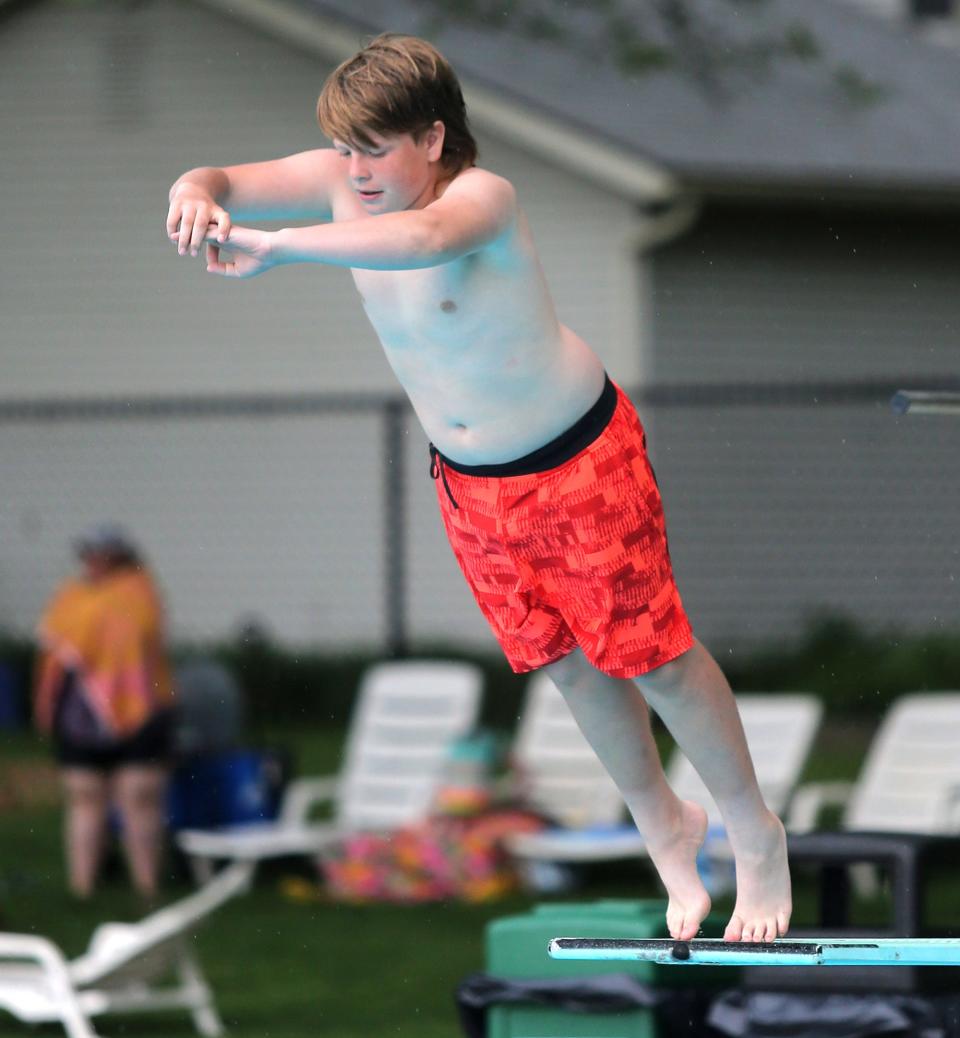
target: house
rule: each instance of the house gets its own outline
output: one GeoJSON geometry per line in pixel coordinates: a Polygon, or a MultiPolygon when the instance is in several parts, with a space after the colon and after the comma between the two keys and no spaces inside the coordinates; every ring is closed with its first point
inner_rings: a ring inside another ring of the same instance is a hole
{"type": "MultiPolygon", "coordinates": [[[[603,30],[594,13],[565,32],[579,47],[451,22],[432,30],[462,76],[484,163],[512,178],[533,225],[562,319],[591,341],[641,406],[666,504],[677,578],[700,636],[716,651],[765,638],[790,638],[813,611],[844,610],[868,624],[925,629],[959,622],[956,461],[960,424],[945,418],[893,418],[886,403],[894,388],[956,385],[960,308],[955,245],[960,219],[960,57],[905,27],[830,0],[769,2],[750,25],[732,4],[701,4],[728,49],[766,39],[789,41],[788,53],[717,69],[673,60],[628,76],[590,38],[603,30]]],[[[427,477],[426,446],[356,305],[346,272],[288,268],[240,285],[212,279],[165,249],[161,230],[167,185],[186,167],[268,157],[318,145],[312,103],[326,73],[366,35],[385,29],[424,32],[437,5],[368,0],[361,9],[342,0],[212,0],[194,7],[152,1],[128,9],[21,4],[0,33],[0,117],[9,147],[0,156],[0,181],[17,201],[7,230],[21,246],[0,256],[6,320],[0,348],[0,459],[8,492],[0,500],[0,627],[27,629],[66,560],[65,545],[79,524],[109,512],[136,530],[163,580],[180,637],[221,637],[252,617],[288,643],[395,645],[431,641],[492,645],[443,540],[427,477]]]]}

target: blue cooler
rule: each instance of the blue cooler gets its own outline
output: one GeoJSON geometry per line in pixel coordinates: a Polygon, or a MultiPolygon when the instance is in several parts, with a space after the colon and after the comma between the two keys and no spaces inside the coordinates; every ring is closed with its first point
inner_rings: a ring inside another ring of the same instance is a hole
{"type": "Polygon", "coordinates": [[[168,804],[168,820],[170,829],[205,828],[258,823],[276,818],[288,768],[282,755],[272,751],[246,750],[231,750],[192,757],[178,766],[171,779],[168,804]]]}

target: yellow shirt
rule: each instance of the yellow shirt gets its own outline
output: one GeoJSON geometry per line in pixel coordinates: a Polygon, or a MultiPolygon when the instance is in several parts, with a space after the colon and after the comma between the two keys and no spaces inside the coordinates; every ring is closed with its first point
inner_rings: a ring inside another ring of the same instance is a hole
{"type": "Polygon", "coordinates": [[[35,716],[41,729],[50,730],[65,670],[73,670],[90,706],[108,730],[121,737],[136,731],[158,710],[170,705],[174,694],[171,673],[164,646],[163,613],[160,599],[149,573],[139,566],[123,566],[94,581],[71,578],[57,590],[44,612],[38,629],[42,650],[38,668],[35,698],[35,716]]]}

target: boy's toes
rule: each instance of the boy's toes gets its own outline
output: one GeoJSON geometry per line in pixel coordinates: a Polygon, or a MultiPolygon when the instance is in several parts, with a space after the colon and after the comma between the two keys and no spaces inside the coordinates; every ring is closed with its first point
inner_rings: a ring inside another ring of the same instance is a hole
{"type": "Polygon", "coordinates": [[[743,922],[737,915],[733,915],[728,923],[724,933],[724,940],[736,942],[743,940],[743,936],[744,926],[743,922]]]}
{"type": "Polygon", "coordinates": [[[789,911],[779,913],[768,918],[749,919],[745,921],[739,916],[735,914],[731,917],[724,934],[724,940],[729,941],[748,943],[770,943],[786,934],[789,922],[789,911]]]}
{"type": "Polygon", "coordinates": [[[686,916],[681,925],[680,935],[679,939],[683,941],[689,941],[695,939],[700,927],[700,920],[695,917],[686,916]]]}
{"type": "Polygon", "coordinates": [[[693,939],[699,930],[700,920],[693,916],[689,915],[682,909],[667,913],[667,927],[672,939],[680,941],[688,941],[693,939]]]}

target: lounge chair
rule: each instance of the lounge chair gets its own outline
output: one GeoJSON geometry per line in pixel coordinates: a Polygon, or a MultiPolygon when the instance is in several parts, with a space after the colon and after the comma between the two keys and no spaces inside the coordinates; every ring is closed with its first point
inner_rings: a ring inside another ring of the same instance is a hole
{"type": "Polygon", "coordinates": [[[176,839],[199,879],[208,875],[217,859],[241,860],[256,863],[265,859],[292,856],[316,857],[340,844],[349,834],[365,831],[389,831],[422,819],[429,812],[440,783],[451,742],[470,731],[476,717],[482,684],[482,672],[472,664],[452,661],[412,660],[377,664],[367,670],[362,679],[346,743],[343,768],[336,776],[305,778],[292,782],[286,791],[277,821],[209,830],[181,830],[176,839]],[[310,822],[311,811],[323,801],[332,804],[332,819],[324,822],[310,822]]]}
{"type": "Polygon", "coordinates": [[[917,877],[940,856],[957,854],[957,843],[948,839],[960,835],[960,691],[938,691],[902,694],[888,710],[872,740],[856,782],[830,781],[804,784],[796,791],[789,817],[791,860],[821,866],[822,915],[828,925],[845,917],[849,909],[849,883],[864,898],[878,891],[878,865],[893,872],[893,913],[899,935],[919,933],[922,899],[917,877]],[[823,810],[829,806],[842,809],[838,830],[818,830],[823,810]]]}
{"type": "MultiPolygon", "coordinates": [[[[812,933],[858,937],[878,933],[906,938],[942,933],[943,920],[926,918],[925,911],[931,904],[927,888],[935,877],[953,877],[960,854],[960,690],[902,694],[884,716],[870,744],[856,782],[822,782],[806,784],[796,791],[788,818],[788,852],[794,874],[812,871],[817,881],[818,914],[812,933]],[[870,897],[878,894],[880,876],[885,877],[887,919],[865,930],[861,922],[853,928],[855,896],[870,897]],[[821,810],[829,804],[842,809],[838,826],[819,828],[821,810]]],[[[800,970],[773,979],[764,969],[751,970],[750,983],[822,989],[829,986],[845,992],[863,990],[912,993],[927,983],[927,970],[900,966],[882,970],[851,967],[828,971],[800,970]]]]}
{"type": "Polygon", "coordinates": [[[827,805],[842,806],[841,829],[852,831],[904,832],[934,835],[960,833],[960,691],[944,691],[902,694],[890,708],[872,740],[856,782],[825,782],[804,784],[794,797],[789,818],[791,832],[801,833],[816,829],[822,811],[827,805]]]}
{"type": "Polygon", "coordinates": [[[136,923],[108,923],[98,926],[85,953],[69,962],[55,944],[48,939],[30,934],[0,933],[0,1008],[29,1024],[59,1022],[71,1038],[96,1038],[90,1018],[104,1014],[188,1010],[198,1031],[205,1036],[219,1036],[224,1030],[211,992],[192,949],[192,936],[210,913],[246,887],[252,871],[249,865],[237,864],[220,872],[212,881],[184,899],[167,905],[136,923]]]}

